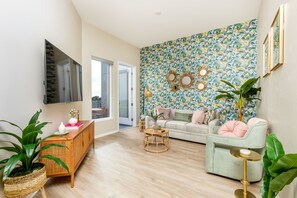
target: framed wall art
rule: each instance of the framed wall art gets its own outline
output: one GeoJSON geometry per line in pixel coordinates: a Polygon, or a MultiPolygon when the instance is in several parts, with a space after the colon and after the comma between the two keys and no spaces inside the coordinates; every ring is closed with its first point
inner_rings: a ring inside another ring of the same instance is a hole
{"type": "Polygon", "coordinates": [[[271,42],[270,35],[270,31],[265,38],[263,44],[263,67],[262,65],[263,69],[263,73],[262,76],[265,77],[267,77],[270,73],[271,57],[271,47],[270,40],[271,42]]]}
{"type": "Polygon", "coordinates": [[[276,15],[271,26],[271,33],[270,38],[271,36],[271,70],[275,70],[276,69],[283,64],[284,60],[284,5],[281,5],[278,10],[276,15]]]}

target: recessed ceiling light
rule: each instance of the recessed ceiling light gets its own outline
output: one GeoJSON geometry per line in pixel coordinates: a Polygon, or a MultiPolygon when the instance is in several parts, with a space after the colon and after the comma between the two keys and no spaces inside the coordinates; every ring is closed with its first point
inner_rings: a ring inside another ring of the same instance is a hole
{"type": "Polygon", "coordinates": [[[156,11],[155,14],[157,15],[161,15],[163,13],[160,11],[156,11]]]}

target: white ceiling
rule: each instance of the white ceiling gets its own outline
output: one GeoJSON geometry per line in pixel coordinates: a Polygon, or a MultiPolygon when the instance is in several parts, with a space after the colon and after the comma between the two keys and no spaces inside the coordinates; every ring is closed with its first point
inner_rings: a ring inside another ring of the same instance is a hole
{"type": "Polygon", "coordinates": [[[72,0],[78,12],[83,20],[110,34],[135,46],[140,48],[190,35],[208,31],[217,28],[223,27],[240,22],[248,21],[257,17],[261,0],[72,0]]]}

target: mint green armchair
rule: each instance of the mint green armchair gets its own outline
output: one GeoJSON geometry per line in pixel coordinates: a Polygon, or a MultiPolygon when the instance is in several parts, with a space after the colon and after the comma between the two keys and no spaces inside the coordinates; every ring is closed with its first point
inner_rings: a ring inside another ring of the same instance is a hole
{"type": "MultiPolygon", "coordinates": [[[[221,136],[217,134],[219,127],[216,127],[208,134],[206,142],[206,172],[223,176],[234,179],[239,180],[243,179],[243,163],[241,159],[236,158],[230,154],[230,149],[233,147],[237,147],[250,149],[255,151],[263,155],[265,146],[267,132],[268,126],[268,122],[258,122],[258,123],[250,127],[244,137],[240,138],[221,136]]],[[[247,177],[248,181],[253,182],[259,181],[262,179],[263,169],[262,161],[251,162],[249,160],[247,168],[248,173],[247,177]]]]}

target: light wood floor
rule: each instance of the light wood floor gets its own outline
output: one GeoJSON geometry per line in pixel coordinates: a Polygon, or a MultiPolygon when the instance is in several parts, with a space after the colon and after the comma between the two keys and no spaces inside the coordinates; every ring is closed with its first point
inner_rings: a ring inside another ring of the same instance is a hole
{"type": "MultiPolygon", "coordinates": [[[[205,145],[172,139],[170,139],[170,150],[164,153],[156,154],[148,153],[143,150],[143,133],[139,133],[137,128],[128,128],[119,133],[107,136],[96,140],[95,150],[90,151],[76,174],[75,181],[75,187],[71,190],[69,177],[51,179],[47,182],[45,189],[49,198],[79,198],[83,197],[112,198],[213,198],[229,198],[233,197],[234,190],[243,186],[237,181],[214,175],[205,173],[205,145]]],[[[260,197],[260,182],[250,185],[248,189],[258,197],[260,197]]],[[[39,198],[42,196],[38,193],[34,198],[39,198]]]]}

